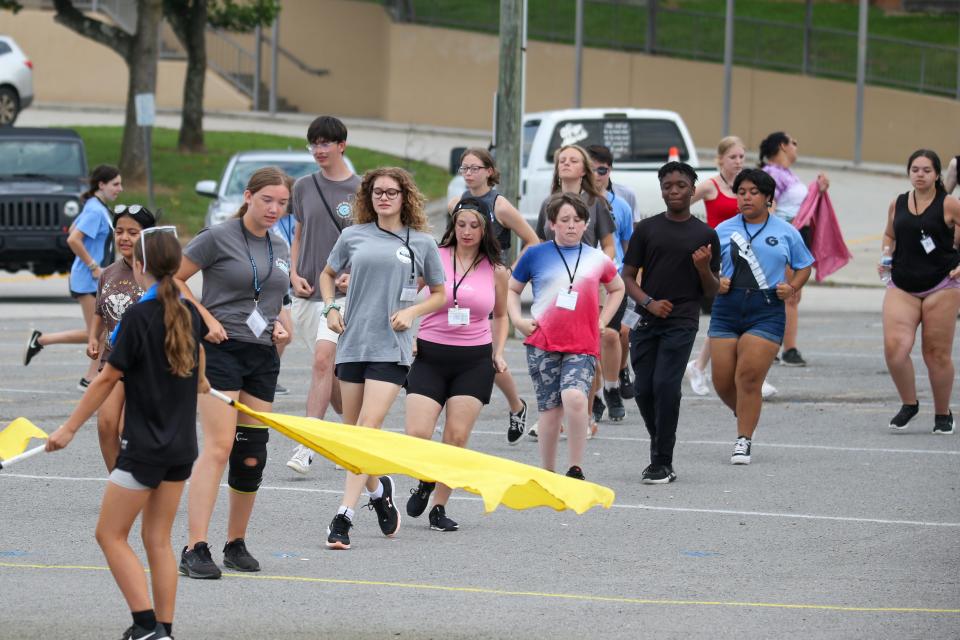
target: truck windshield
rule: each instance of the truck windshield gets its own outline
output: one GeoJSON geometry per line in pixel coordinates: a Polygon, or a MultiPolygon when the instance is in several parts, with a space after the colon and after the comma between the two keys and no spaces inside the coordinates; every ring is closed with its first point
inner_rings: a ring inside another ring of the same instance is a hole
{"type": "Polygon", "coordinates": [[[83,150],[79,142],[63,141],[31,141],[19,139],[0,140],[0,177],[23,175],[40,175],[62,177],[85,177],[83,150]]]}
{"type": "Polygon", "coordinates": [[[238,197],[242,195],[251,176],[255,171],[266,166],[277,166],[294,179],[308,175],[318,168],[316,164],[312,159],[308,161],[271,161],[267,160],[257,161],[241,161],[236,163],[228,180],[224,197],[238,197]]]}
{"type": "Polygon", "coordinates": [[[559,147],[571,144],[576,144],[585,148],[597,144],[606,146],[611,150],[616,164],[625,163],[663,163],[667,161],[671,147],[676,147],[683,162],[690,158],[680,130],[673,121],[661,119],[639,119],[618,118],[614,119],[594,119],[566,120],[558,122],[553,132],[547,152],[546,161],[554,163],[554,154],[559,147]]]}

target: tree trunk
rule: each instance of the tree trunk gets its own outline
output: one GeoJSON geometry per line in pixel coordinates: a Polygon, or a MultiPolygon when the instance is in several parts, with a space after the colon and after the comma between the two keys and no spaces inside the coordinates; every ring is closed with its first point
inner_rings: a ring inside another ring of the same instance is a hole
{"type": "Polygon", "coordinates": [[[158,43],[159,26],[162,14],[162,0],[138,0],[137,32],[134,37],[127,62],[129,76],[125,123],[119,166],[125,182],[140,185],[146,183],[146,152],[144,145],[143,132],[136,122],[135,95],[143,93],[155,94],[157,78],[158,43]]]}
{"type": "Polygon", "coordinates": [[[193,0],[185,15],[169,20],[176,34],[187,54],[187,68],[183,95],[182,118],[178,141],[178,147],[181,152],[194,153],[205,153],[203,122],[203,105],[205,76],[207,64],[206,59],[205,32],[207,22],[208,6],[207,0],[193,0]]]}

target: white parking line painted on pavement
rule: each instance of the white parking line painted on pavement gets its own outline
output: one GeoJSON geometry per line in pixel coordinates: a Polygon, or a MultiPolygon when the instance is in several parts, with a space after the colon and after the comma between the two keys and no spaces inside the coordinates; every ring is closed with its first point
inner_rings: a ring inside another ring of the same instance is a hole
{"type": "MultiPolygon", "coordinates": [[[[868,524],[903,525],[911,526],[960,528],[960,522],[948,522],[867,518],[781,512],[769,512],[677,507],[666,507],[638,504],[613,503],[612,508],[619,509],[660,511],[682,513],[696,513],[714,515],[731,515],[745,517],[757,517],[846,522],[868,524]]],[[[0,473],[0,479],[5,478],[71,481],[87,481],[106,482],[108,478],[94,477],[71,477],[0,473]]],[[[342,490],[299,487],[285,487],[262,485],[259,490],[328,494],[341,495],[342,490]]],[[[462,496],[452,496],[451,500],[482,502],[481,498],[462,496]]],[[[219,487],[228,488],[225,483],[219,487]]]]}

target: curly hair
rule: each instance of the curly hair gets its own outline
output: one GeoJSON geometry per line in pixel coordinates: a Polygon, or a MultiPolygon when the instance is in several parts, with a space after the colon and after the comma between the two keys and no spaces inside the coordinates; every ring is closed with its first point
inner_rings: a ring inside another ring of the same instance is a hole
{"type": "Polygon", "coordinates": [[[428,220],[424,210],[425,199],[414,181],[413,177],[404,169],[397,167],[383,167],[368,171],[363,176],[353,204],[352,218],[355,224],[375,223],[378,217],[374,208],[372,193],[375,181],[379,178],[386,177],[393,179],[398,185],[401,191],[402,203],[400,217],[402,224],[418,231],[428,231],[429,227],[428,220]]]}

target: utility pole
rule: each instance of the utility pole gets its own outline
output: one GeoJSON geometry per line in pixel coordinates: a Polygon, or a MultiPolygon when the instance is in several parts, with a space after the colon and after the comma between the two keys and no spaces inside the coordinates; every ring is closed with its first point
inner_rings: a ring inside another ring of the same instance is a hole
{"type": "Polygon", "coordinates": [[[862,161],[863,123],[866,66],[868,23],[868,0],[859,0],[859,13],[857,55],[855,134],[854,165],[860,165],[862,161]]]}
{"type": "Polygon", "coordinates": [[[723,110],[722,137],[730,136],[731,104],[732,82],[732,72],[734,49],[734,0],[726,0],[726,8],[724,40],[724,87],[723,110]]]}
{"type": "Polygon", "coordinates": [[[573,108],[581,108],[582,90],[583,58],[584,0],[576,0],[575,19],[575,62],[574,93],[573,108]]]}
{"type": "Polygon", "coordinates": [[[499,191],[511,202],[518,203],[520,180],[521,127],[522,71],[522,30],[523,0],[500,0],[500,38],[499,79],[496,114],[496,147],[497,164],[502,176],[499,191]]]}

